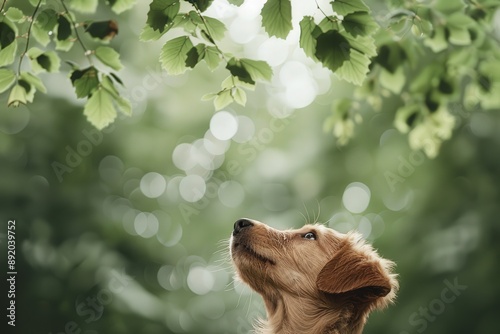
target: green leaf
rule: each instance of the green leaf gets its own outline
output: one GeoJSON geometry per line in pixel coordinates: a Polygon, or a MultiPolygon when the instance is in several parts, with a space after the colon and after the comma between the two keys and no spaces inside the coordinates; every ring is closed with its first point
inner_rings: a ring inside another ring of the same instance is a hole
{"type": "Polygon", "coordinates": [[[395,94],[400,94],[405,83],[405,75],[402,67],[398,67],[394,72],[390,72],[384,69],[381,70],[379,77],[379,81],[382,86],[386,88],[390,91],[395,94]]]}
{"type": "Polygon", "coordinates": [[[426,66],[413,77],[411,82],[409,86],[409,91],[415,95],[415,93],[419,94],[423,94],[429,89],[429,85],[433,80],[433,78],[441,76],[444,68],[436,63],[434,64],[430,64],[426,66]]]}
{"type": "Polygon", "coordinates": [[[331,3],[333,9],[337,14],[345,16],[352,13],[361,12],[368,12],[370,11],[368,6],[361,0],[335,0],[335,1],[331,3]]]}
{"type": "Polygon", "coordinates": [[[451,14],[459,12],[463,12],[466,6],[463,0],[456,0],[452,1],[446,0],[437,0],[433,2],[432,7],[440,12],[444,14],[451,14]]]}
{"type": "Polygon", "coordinates": [[[180,0],[153,0],[150,5],[150,9],[147,15],[147,23],[153,30],[162,32],[167,29],[167,25],[172,24],[175,17],[179,12],[180,6],[180,0]]]}
{"type": "Polygon", "coordinates": [[[26,93],[26,99],[27,103],[31,103],[33,102],[36,90],[31,84],[23,79],[20,78],[18,81],[18,84],[24,88],[26,93]]]}
{"type": "Polygon", "coordinates": [[[472,44],[471,43],[471,37],[468,29],[463,27],[449,27],[448,30],[449,34],[448,41],[453,44],[463,46],[472,44]]]}
{"type": "Polygon", "coordinates": [[[0,67],[12,64],[14,61],[17,50],[18,44],[16,37],[18,33],[17,26],[11,22],[7,18],[3,21],[0,21],[0,67]]]}
{"type": "Polygon", "coordinates": [[[6,66],[12,64],[14,61],[18,45],[17,41],[15,41],[7,46],[7,47],[1,49],[0,52],[0,67],[6,66]]]}
{"type": "Polygon", "coordinates": [[[270,36],[275,36],[283,39],[287,37],[292,28],[292,16],[291,9],[292,9],[290,0],[267,0],[261,11],[262,21],[262,25],[266,31],[270,36]]]}
{"type": "Polygon", "coordinates": [[[222,109],[233,102],[234,100],[230,90],[224,90],[220,92],[219,92],[215,98],[214,101],[214,106],[216,110],[220,110],[222,109]]]}
{"type": "Polygon", "coordinates": [[[154,30],[151,26],[147,25],[143,27],[143,28],[140,35],[140,41],[146,42],[147,41],[153,41],[157,40],[163,36],[168,30],[163,30],[165,31],[161,32],[158,30],[154,30]]]}
{"type": "Polygon", "coordinates": [[[70,0],[69,3],[70,7],[75,10],[84,13],[95,13],[98,4],[98,0],[70,0]]]}
{"type": "Polygon", "coordinates": [[[377,31],[379,26],[375,21],[372,16],[365,12],[357,12],[345,16],[343,20],[342,19],[342,24],[346,31],[355,37],[359,35],[364,36],[373,34],[377,31]]]}
{"type": "Polygon", "coordinates": [[[56,39],[55,42],[56,42],[56,46],[55,49],[61,51],[65,51],[65,52],[70,50],[74,44],[74,40],[73,39],[61,40],[56,39]]]}
{"type": "Polygon", "coordinates": [[[0,21],[0,67],[12,64],[14,62],[15,56],[17,49],[18,43],[16,38],[18,31],[16,25],[11,22],[7,19],[3,20],[5,21],[0,21]]]}
{"type": "Polygon", "coordinates": [[[206,16],[204,18],[209,31],[210,36],[215,40],[219,40],[223,38],[227,29],[225,25],[220,21],[214,18],[213,18],[206,16]]]}
{"type": "Polygon", "coordinates": [[[122,113],[128,116],[132,115],[132,106],[129,100],[126,99],[120,96],[118,96],[114,101],[122,113]]]}
{"type": "Polygon", "coordinates": [[[392,42],[381,46],[377,56],[374,61],[381,65],[384,68],[393,74],[407,59],[407,55],[405,50],[401,47],[400,43],[392,42]]]}
{"type": "Polygon", "coordinates": [[[255,84],[255,81],[267,81],[271,80],[272,76],[272,70],[270,66],[264,61],[258,61],[244,58],[240,59],[233,57],[228,62],[226,67],[234,77],[236,77],[241,81],[252,85],[255,84]]]}
{"type": "Polygon", "coordinates": [[[237,87],[232,91],[232,95],[235,102],[245,107],[247,99],[245,91],[241,88],[237,87]]]}
{"type": "Polygon", "coordinates": [[[70,22],[64,15],[60,15],[57,21],[58,25],[57,32],[57,40],[62,41],[67,40],[70,36],[71,38],[72,31],[70,22]]]}
{"type": "Polygon", "coordinates": [[[318,25],[320,32],[316,34],[318,35],[322,32],[326,32],[332,30],[337,30],[337,32],[341,28],[336,18],[331,16],[330,16],[323,18],[318,25]]]}
{"type": "Polygon", "coordinates": [[[356,50],[351,49],[349,59],[343,63],[343,65],[335,72],[340,78],[359,86],[362,84],[369,70],[369,66],[371,62],[369,58],[365,55],[356,50]]]}
{"type": "Polygon", "coordinates": [[[22,21],[25,17],[24,13],[19,9],[15,7],[9,7],[5,13],[5,16],[10,20],[14,22],[18,22],[22,21]]]}
{"type": "Polygon", "coordinates": [[[130,9],[135,5],[137,0],[107,0],[107,2],[111,7],[112,11],[116,13],[116,14],[120,14],[125,11],[130,9]]]}
{"type": "Polygon", "coordinates": [[[36,76],[28,72],[22,72],[20,76],[20,78],[29,84],[34,88],[39,91],[43,93],[47,92],[46,88],[41,80],[36,76]]]}
{"type": "Polygon", "coordinates": [[[38,14],[32,27],[32,34],[35,39],[41,44],[45,46],[49,43],[51,38],[49,34],[53,31],[58,21],[58,16],[57,12],[52,9],[45,9],[38,14]]]}
{"type": "Polygon", "coordinates": [[[59,71],[60,64],[60,60],[57,54],[53,51],[49,51],[45,52],[41,50],[36,47],[34,47],[28,50],[27,54],[31,62],[31,66],[34,73],[45,72],[50,72],[54,73],[59,71]]]}
{"type": "Polygon", "coordinates": [[[394,126],[402,133],[408,133],[411,128],[415,125],[415,121],[418,119],[422,109],[424,109],[423,106],[417,103],[411,103],[413,104],[408,104],[401,107],[397,110],[396,115],[394,121],[394,126]]]}
{"type": "Polygon", "coordinates": [[[36,23],[32,25],[32,28],[31,33],[37,42],[44,46],[48,45],[51,39],[49,34],[46,30],[41,29],[36,23]]]}
{"type": "Polygon", "coordinates": [[[34,23],[34,25],[38,26],[40,29],[45,31],[46,32],[52,31],[55,27],[56,26],[58,21],[59,15],[55,10],[48,8],[50,9],[45,9],[43,10],[38,14],[34,23]]]}
{"type": "Polygon", "coordinates": [[[231,4],[239,7],[240,6],[244,3],[244,0],[229,0],[227,1],[231,4]]]}
{"type": "Polygon", "coordinates": [[[106,90],[112,97],[115,104],[123,113],[129,116],[132,112],[132,107],[129,100],[126,99],[120,96],[111,79],[110,76],[104,75],[101,81],[101,84],[102,88],[106,90]]]}
{"type": "Polygon", "coordinates": [[[424,40],[424,45],[428,46],[433,52],[438,53],[448,48],[448,44],[446,39],[445,28],[446,27],[440,26],[436,26],[434,31],[434,35],[432,38],[428,38],[424,40]]]}
{"type": "Polygon", "coordinates": [[[349,60],[351,51],[350,45],[346,38],[336,31],[332,30],[321,34],[316,38],[317,44],[316,51],[315,55],[320,62],[326,67],[334,72],[343,65],[345,61],[349,60]]]}
{"type": "Polygon", "coordinates": [[[99,85],[98,71],[94,67],[90,67],[83,70],[74,70],[71,74],[70,78],[74,87],[75,87],[75,92],[78,98],[89,97],[99,85]]]}
{"type": "Polygon", "coordinates": [[[114,121],[117,114],[115,109],[113,105],[113,101],[111,96],[104,88],[98,88],[89,98],[84,108],[84,114],[87,118],[90,123],[100,130],[104,128],[114,121]]]}
{"type": "Polygon", "coordinates": [[[250,74],[251,78],[255,81],[270,81],[272,77],[273,73],[272,69],[267,62],[263,61],[251,60],[252,59],[241,58],[239,61],[246,71],[250,74]]]}
{"type": "Polygon", "coordinates": [[[0,68],[0,93],[2,93],[6,91],[15,81],[16,77],[15,72],[9,69],[0,68]]]}
{"type": "Polygon", "coordinates": [[[100,83],[102,87],[103,88],[108,91],[113,98],[115,98],[119,97],[119,93],[117,89],[115,87],[112,80],[109,76],[105,75],[104,74],[100,83]]]}
{"type": "Polygon", "coordinates": [[[219,65],[221,60],[221,57],[218,50],[214,47],[208,45],[205,49],[205,55],[204,60],[211,71],[215,70],[219,65]]]}
{"type": "Polygon", "coordinates": [[[203,12],[210,7],[210,6],[213,1],[214,0],[188,0],[186,1],[192,4],[198,9],[202,12],[203,12]]]}
{"type": "Polygon", "coordinates": [[[315,54],[316,52],[316,38],[321,34],[321,30],[319,28],[315,23],[313,17],[309,16],[304,16],[300,23],[300,39],[299,44],[302,49],[307,56],[315,60],[316,58],[315,54]]]}
{"type": "Polygon", "coordinates": [[[205,47],[206,45],[202,43],[199,44],[193,47],[187,52],[186,65],[187,67],[194,68],[205,56],[205,47]]]}
{"type": "Polygon", "coordinates": [[[207,94],[206,94],[201,97],[201,101],[207,101],[212,100],[216,98],[218,94],[216,93],[209,93],[207,94]]]}
{"type": "Polygon", "coordinates": [[[181,74],[185,72],[187,68],[186,63],[187,58],[187,54],[193,46],[192,42],[188,36],[182,36],[173,39],[165,43],[165,44],[162,48],[160,55],[160,61],[163,67],[168,73],[172,75],[176,75],[181,74]]]}
{"type": "Polygon", "coordinates": [[[120,61],[120,57],[119,53],[114,50],[113,48],[105,46],[100,46],[95,50],[95,54],[98,59],[104,64],[110,67],[115,70],[119,71],[123,67],[120,61]]]}
{"type": "Polygon", "coordinates": [[[24,87],[19,84],[16,84],[12,89],[9,95],[8,101],[7,103],[8,107],[17,107],[21,104],[26,104],[27,102],[27,93],[24,87]]]}
{"type": "Polygon", "coordinates": [[[113,73],[109,73],[109,76],[115,81],[121,85],[124,86],[123,82],[117,75],[113,73]]]}
{"type": "Polygon", "coordinates": [[[108,20],[102,21],[92,22],[88,24],[84,24],[85,32],[89,33],[92,37],[101,40],[105,41],[109,41],[115,37],[118,33],[118,23],[114,20],[108,20]]]}
{"type": "Polygon", "coordinates": [[[230,76],[224,80],[221,85],[222,87],[223,88],[238,87],[253,91],[255,90],[255,84],[249,83],[242,81],[237,77],[234,77],[230,76]]]}
{"type": "Polygon", "coordinates": [[[255,81],[247,70],[242,65],[240,60],[234,57],[227,62],[226,69],[228,69],[232,76],[235,77],[239,78],[239,80],[252,84],[255,84],[255,81]]]}
{"type": "Polygon", "coordinates": [[[375,44],[375,39],[370,36],[358,36],[355,38],[352,37],[352,35],[341,33],[347,40],[351,48],[360,52],[361,53],[365,54],[369,57],[373,57],[377,55],[377,50],[375,44]]]}

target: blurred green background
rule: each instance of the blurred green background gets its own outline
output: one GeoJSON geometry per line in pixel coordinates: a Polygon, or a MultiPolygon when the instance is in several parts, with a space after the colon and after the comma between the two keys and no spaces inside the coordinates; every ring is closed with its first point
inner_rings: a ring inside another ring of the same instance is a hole
{"type": "MultiPolygon", "coordinates": [[[[393,128],[395,108],[401,102],[394,96],[382,97],[382,112],[373,112],[367,103],[353,140],[347,146],[339,146],[331,134],[322,132],[324,120],[330,115],[332,102],[341,97],[352,97],[353,87],[328,75],[320,66],[303,61],[292,44],[273,44],[268,50],[257,47],[264,43],[263,36],[253,36],[249,41],[236,39],[237,51],[273,60],[277,76],[272,85],[261,85],[249,95],[247,107],[231,106],[216,114],[211,102],[200,102],[200,96],[217,89],[226,72],[222,69],[212,73],[202,67],[176,78],[162,72],[157,60],[162,43],[142,43],[137,40],[148,8],[142,2],[131,12],[119,18],[121,32],[112,44],[119,50],[126,68],[119,73],[127,85],[124,92],[134,104],[134,116],[121,118],[101,133],[88,124],[64,74],[43,77],[50,95],[37,94],[34,105],[5,109],[6,97],[2,94],[0,120],[0,201],[2,272],[6,272],[6,221],[16,220],[16,333],[249,333],[256,318],[265,316],[261,298],[234,280],[226,246],[235,219],[248,216],[278,228],[293,228],[315,220],[343,232],[356,228],[386,257],[396,262],[401,288],[396,304],[388,309],[371,315],[364,333],[496,333],[498,326],[500,288],[497,282],[500,227],[500,115],[496,112],[466,111],[458,105],[451,112],[458,122],[452,139],[444,143],[437,159],[409,149],[407,137],[393,128]]],[[[251,25],[244,36],[251,36],[251,25]]],[[[1,326],[7,328],[5,316],[1,326]]]]}

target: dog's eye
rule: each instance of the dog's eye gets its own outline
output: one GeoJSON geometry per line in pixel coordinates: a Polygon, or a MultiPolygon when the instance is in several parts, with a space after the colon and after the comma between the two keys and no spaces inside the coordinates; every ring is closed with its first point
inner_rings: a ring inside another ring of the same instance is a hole
{"type": "Polygon", "coordinates": [[[312,240],[316,240],[316,236],[315,233],[311,232],[307,232],[309,233],[304,234],[303,238],[306,239],[312,240]]]}

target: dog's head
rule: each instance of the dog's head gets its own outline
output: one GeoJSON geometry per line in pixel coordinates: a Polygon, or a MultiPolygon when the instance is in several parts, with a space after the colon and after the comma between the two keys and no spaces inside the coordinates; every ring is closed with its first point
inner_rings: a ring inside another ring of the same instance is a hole
{"type": "Polygon", "coordinates": [[[361,305],[365,311],[386,306],[394,298],[398,285],[395,274],[390,274],[394,263],[380,257],[372,247],[364,242],[358,233],[343,234],[321,225],[306,225],[296,230],[279,231],[257,221],[248,219],[241,219],[235,222],[230,244],[232,259],[235,265],[238,277],[262,295],[267,305],[285,294],[311,300],[318,299],[327,300],[333,297],[343,301],[348,300],[351,305],[361,305]]]}

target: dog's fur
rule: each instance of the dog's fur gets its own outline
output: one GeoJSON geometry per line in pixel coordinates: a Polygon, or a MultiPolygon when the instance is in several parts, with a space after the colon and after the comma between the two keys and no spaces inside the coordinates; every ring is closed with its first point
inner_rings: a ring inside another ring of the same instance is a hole
{"type": "Polygon", "coordinates": [[[380,257],[372,247],[364,242],[359,234],[355,233],[342,234],[322,225],[308,225],[296,230],[279,231],[257,221],[248,219],[241,219],[236,222],[230,242],[230,252],[239,279],[246,283],[263,297],[268,319],[257,326],[257,333],[264,334],[361,334],[370,311],[385,307],[394,300],[398,287],[396,275],[391,273],[394,263],[380,257]]]}

